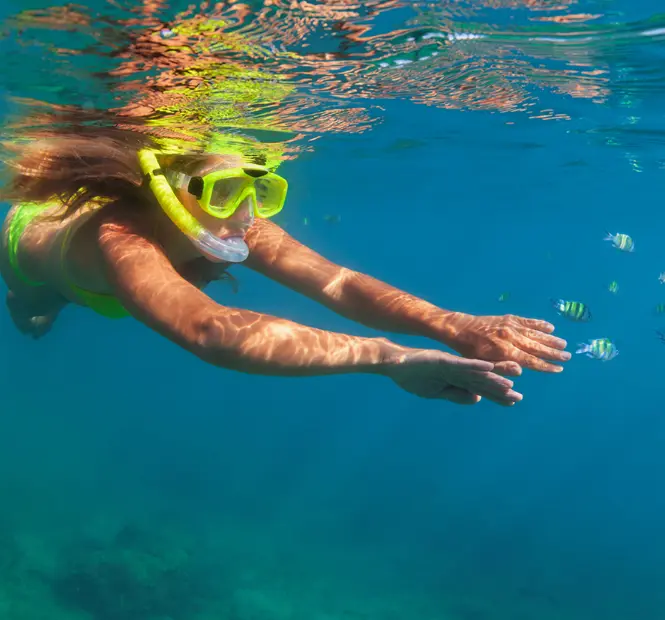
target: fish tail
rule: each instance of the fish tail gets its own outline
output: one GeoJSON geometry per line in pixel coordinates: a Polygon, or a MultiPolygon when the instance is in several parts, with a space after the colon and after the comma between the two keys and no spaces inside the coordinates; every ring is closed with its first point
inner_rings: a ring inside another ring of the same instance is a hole
{"type": "Polygon", "coordinates": [[[577,354],[581,354],[586,353],[587,355],[590,351],[590,347],[589,344],[585,343],[580,343],[576,346],[578,347],[576,351],[574,352],[577,354]]]}
{"type": "Polygon", "coordinates": [[[614,235],[611,233],[607,231],[606,230],[606,235],[604,238],[605,241],[613,241],[614,239],[614,235]]]}
{"type": "Polygon", "coordinates": [[[564,302],[564,300],[560,299],[550,298],[551,305],[558,311],[560,311],[562,306],[564,302]]]}

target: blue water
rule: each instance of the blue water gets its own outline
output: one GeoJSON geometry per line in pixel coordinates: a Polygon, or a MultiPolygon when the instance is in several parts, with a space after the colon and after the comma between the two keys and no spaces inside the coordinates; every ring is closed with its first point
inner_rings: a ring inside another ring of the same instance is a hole
{"type": "MultiPolygon", "coordinates": [[[[621,355],[607,364],[575,355],[560,376],[527,372],[515,382],[526,398],[511,410],[483,402],[471,408],[418,399],[400,391],[386,379],[365,376],[289,379],[248,376],[207,366],[133,320],[109,321],[78,308],[67,308],[48,337],[35,342],[18,334],[5,311],[0,313],[0,575],[0,617],[4,620],[60,619],[127,620],[325,620],[355,618],[378,620],[662,620],[665,616],[665,537],[662,526],[665,509],[665,430],[662,369],[665,349],[654,333],[665,325],[652,308],[665,300],[661,210],[665,145],[661,132],[663,82],[656,80],[626,104],[624,92],[601,102],[534,88],[535,108],[507,113],[423,106],[404,98],[381,101],[381,122],[363,134],[323,134],[312,152],[282,166],[291,186],[283,221],[291,234],[332,260],[372,275],[446,308],[477,314],[514,314],[551,320],[571,347],[590,338],[609,337],[616,341],[621,355]],[[105,612],[76,604],[61,583],[72,561],[95,563],[101,553],[112,554],[141,554],[135,589],[106,577],[105,612]],[[551,297],[585,300],[595,316],[590,324],[573,324],[554,314],[551,297]],[[630,233],[637,247],[633,254],[617,252],[603,239],[607,231],[630,233]],[[164,571],[145,558],[171,565],[182,593],[164,585],[164,571]],[[530,117],[549,108],[570,119],[545,121],[530,117]],[[136,542],[117,542],[124,528],[137,528],[136,542]],[[606,290],[612,279],[620,284],[617,296],[606,290]],[[118,600],[128,596],[125,616],[118,600]]],[[[239,293],[219,282],[207,290],[214,299],[327,329],[361,335],[377,335],[241,267],[239,293]]],[[[623,11],[622,21],[645,19],[659,10],[655,2],[573,5],[568,12],[623,11]]],[[[659,42],[631,57],[649,75],[665,49],[659,42]]],[[[623,60],[606,51],[602,60],[615,76],[623,60]]],[[[439,346],[417,338],[390,336],[397,342],[417,346],[439,346]]]]}

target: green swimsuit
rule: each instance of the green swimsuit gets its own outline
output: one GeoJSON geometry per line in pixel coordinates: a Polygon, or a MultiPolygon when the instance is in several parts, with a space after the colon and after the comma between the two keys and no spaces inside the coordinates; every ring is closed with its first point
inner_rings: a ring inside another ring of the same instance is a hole
{"type": "MultiPolygon", "coordinates": [[[[51,203],[26,203],[19,205],[13,216],[8,229],[8,250],[10,263],[17,276],[25,283],[32,286],[44,286],[45,283],[32,280],[26,276],[20,268],[18,258],[19,242],[24,231],[30,223],[47,209],[54,205],[51,203]]],[[[70,288],[76,299],[99,314],[108,318],[116,319],[129,316],[129,312],[125,309],[117,298],[111,295],[97,293],[83,289],[68,281],[70,288]]],[[[65,233],[60,252],[60,259],[63,265],[65,256],[69,247],[69,243],[74,233],[87,218],[83,216],[68,227],[65,233]]],[[[91,209],[90,214],[95,212],[91,209]]]]}

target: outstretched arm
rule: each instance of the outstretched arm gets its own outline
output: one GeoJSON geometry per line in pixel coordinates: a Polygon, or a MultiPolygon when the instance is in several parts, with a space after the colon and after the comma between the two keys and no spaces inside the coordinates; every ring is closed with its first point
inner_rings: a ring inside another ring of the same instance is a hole
{"type": "Polygon", "coordinates": [[[402,389],[422,397],[446,399],[461,404],[476,404],[483,396],[501,405],[511,406],[523,397],[513,390],[511,381],[492,372],[494,365],[488,362],[461,358],[441,351],[402,347],[382,338],[362,338],[315,329],[264,314],[220,306],[179,275],[147,229],[130,213],[123,215],[113,211],[99,225],[98,242],[114,292],[135,317],[205,361],[222,367],[255,374],[290,376],[307,376],[346,373],[373,373],[389,377],[402,389]]]}
{"type": "Polygon", "coordinates": [[[116,295],[132,315],[166,337],[209,363],[244,372],[267,375],[302,376],[355,372],[378,373],[394,353],[408,350],[381,338],[363,338],[320,330],[268,315],[219,305],[177,273],[157,242],[151,238],[149,230],[131,215],[114,215],[99,224],[99,244],[106,267],[107,275],[116,295]]]}
{"type": "Polygon", "coordinates": [[[274,223],[266,220],[258,220],[246,235],[250,250],[247,266],[325,305],[339,314],[369,327],[395,333],[401,333],[428,337],[449,346],[463,355],[512,365],[503,365],[508,374],[520,373],[514,363],[533,369],[550,372],[559,372],[563,368],[547,361],[565,361],[571,356],[563,350],[566,342],[549,334],[555,329],[548,322],[509,315],[498,317],[481,317],[445,310],[369,276],[334,264],[294,239],[274,223]]]}

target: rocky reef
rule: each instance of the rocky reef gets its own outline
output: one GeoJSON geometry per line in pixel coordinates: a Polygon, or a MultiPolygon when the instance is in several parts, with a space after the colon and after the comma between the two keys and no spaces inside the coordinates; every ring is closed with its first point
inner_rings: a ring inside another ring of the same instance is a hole
{"type": "Polygon", "coordinates": [[[219,596],[219,573],[198,560],[195,552],[175,537],[153,532],[149,529],[127,524],[110,542],[78,541],[63,550],[52,584],[55,594],[63,605],[84,611],[96,620],[187,620],[197,614],[212,596],[219,596]]]}

